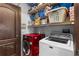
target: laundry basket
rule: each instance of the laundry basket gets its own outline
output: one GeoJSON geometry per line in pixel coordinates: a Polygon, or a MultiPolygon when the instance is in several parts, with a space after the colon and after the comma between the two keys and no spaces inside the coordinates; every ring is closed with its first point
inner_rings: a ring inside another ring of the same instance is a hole
{"type": "Polygon", "coordinates": [[[49,23],[53,23],[64,22],[66,18],[67,14],[67,8],[63,7],[59,7],[59,8],[54,9],[48,12],[49,23]]]}

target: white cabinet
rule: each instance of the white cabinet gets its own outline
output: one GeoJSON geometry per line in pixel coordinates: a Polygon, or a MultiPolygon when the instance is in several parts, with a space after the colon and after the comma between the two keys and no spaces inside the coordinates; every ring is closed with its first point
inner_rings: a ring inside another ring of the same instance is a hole
{"type": "Polygon", "coordinates": [[[72,51],[62,48],[51,45],[53,46],[51,46],[45,43],[41,42],[39,44],[39,49],[40,47],[39,51],[39,55],[42,56],[73,56],[74,54],[72,51]]]}

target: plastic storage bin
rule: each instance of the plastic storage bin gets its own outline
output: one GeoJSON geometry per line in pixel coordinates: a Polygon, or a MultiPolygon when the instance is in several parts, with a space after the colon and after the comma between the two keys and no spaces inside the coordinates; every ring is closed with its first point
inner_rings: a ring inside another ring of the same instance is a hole
{"type": "Polygon", "coordinates": [[[47,24],[48,20],[47,22],[47,17],[46,19],[43,19],[41,20],[41,24],[47,24]]]}
{"type": "Polygon", "coordinates": [[[31,7],[37,6],[39,4],[37,3],[29,3],[27,4],[31,7]]]}
{"type": "Polygon", "coordinates": [[[59,2],[58,4],[57,4],[53,6],[51,6],[51,9],[59,8],[60,6],[59,2]]]}
{"type": "Polygon", "coordinates": [[[57,8],[52,10],[48,13],[49,23],[53,23],[64,22],[66,18],[67,14],[67,8],[63,7],[59,7],[61,8],[57,8]]]}
{"type": "Polygon", "coordinates": [[[31,20],[34,21],[35,19],[35,14],[31,14],[33,15],[30,15],[31,20]]]}
{"type": "Polygon", "coordinates": [[[59,6],[62,7],[66,7],[68,10],[72,5],[73,7],[73,3],[59,3],[59,6]]]}
{"type": "Polygon", "coordinates": [[[70,21],[74,21],[74,6],[72,6],[72,8],[71,6],[69,10],[70,12],[69,13],[70,17],[70,21]]]}
{"type": "Polygon", "coordinates": [[[38,14],[40,18],[41,19],[45,19],[46,18],[45,14],[45,10],[43,9],[41,9],[38,13],[38,14]]]}

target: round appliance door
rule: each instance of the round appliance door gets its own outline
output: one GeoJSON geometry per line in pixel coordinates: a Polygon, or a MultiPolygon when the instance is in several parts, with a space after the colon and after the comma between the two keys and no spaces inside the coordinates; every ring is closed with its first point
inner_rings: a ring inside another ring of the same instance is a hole
{"type": "Polygon", "coordinates": [[[28,56],[31,55],[30,46],[29,42],[23,41],[23,54],[24,56],[28,56]]]}

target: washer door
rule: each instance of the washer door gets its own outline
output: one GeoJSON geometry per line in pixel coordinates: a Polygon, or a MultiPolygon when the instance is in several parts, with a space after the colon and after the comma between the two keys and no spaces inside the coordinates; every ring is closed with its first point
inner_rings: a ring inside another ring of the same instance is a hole
{"type": "Polygon", "coordinates": [[[30,46],[29,42],[27,42],[23,41],[23,55],[26,56],[31,55],[30,46]]]}

